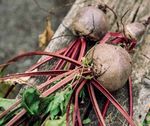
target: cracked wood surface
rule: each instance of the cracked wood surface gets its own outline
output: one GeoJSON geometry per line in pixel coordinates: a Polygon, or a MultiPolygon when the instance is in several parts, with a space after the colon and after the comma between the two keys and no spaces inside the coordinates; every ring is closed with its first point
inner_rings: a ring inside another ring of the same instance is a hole
{"type": "MultiPolygon", "coordinates": [[[[128,9],[129,11],[127,14],[123,19],[124,24],[135,21],[141,20],[145,16],[150,14],[150,5],[149,0],[96,0],[85,0],[76,0],[70,11],[69,11],[67,15],[64,19],[62,23],[57,30],[53,38],[57,38],[58,39],[53,39],[49,44],[45,50],[51,52],[67,46],[68,44],[73,38],[72,36],[66,36],[71,34],[67,28],[71,29],[71,26],[74,18],[80,8],[86,6],[90,4],[95,5],[100,4],[98,3],[106,4],[114,10],[118,15],[118,17],[121,17],[128,9]],[[57,36],[61,36],[64,35],[63,37],[59,37],[57,36]]],[[[138,47],[136,48],[135,53],[133,56],[133,71],[132,76],[133,80],[134,102],[134,119],[139,125],[144,119],[146,114],[149,109],[150,105],[150,95],[149,90],[150,89],[145,86],[144,87],[145,81],[142,80],[147,76],[150,77],[150,60],[141,54],[147,55],[145,56],[150,57],[150,37],[146,37],[148,38],[138,47]]],[[[111,126],[116,126],[127,125],[125,119],[121,117],[121,116],[111,104],[107,113],[106,122],[111,126]]],[[[114,93],[115,96],[121,105],[123,105],[126,110],[128,110],[128,90],[126,85],[125,87],[118,91],[114,93]]],[[[111,32],[116,30],[116,27],[115,20],[113,15],[109,10],[107,14],[111,32]]],[[[96,120],[92,125],[97,125],[97,124],[96,120]]],[[[94,121],[95,120],[95,116],[90,116],[92,117],[94,121]]],[[[91,114],[92,115],[92,111],[91,114]]]]}

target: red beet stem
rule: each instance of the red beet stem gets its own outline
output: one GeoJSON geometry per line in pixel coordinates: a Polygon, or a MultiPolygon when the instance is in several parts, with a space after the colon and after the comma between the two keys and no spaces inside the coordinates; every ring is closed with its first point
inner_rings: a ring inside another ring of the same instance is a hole
{"type": "MultiPolygon", "coordinates": [[[[42,97],[45,97],[51,94],[55,91],[59,89],[60,87],[64,86],[70,81],[71,81],[75,74],[79,73],[79,72],[78,68],[75,72],[69,75],[65,78],[49,89],[41,94],[42,97]]],[[[11,126],[21,118],[26,112],[25,108],[24,110],[23,108],[21,111],[8,122],[6,126],[11,126]]]]}
{"type": "MultiPolygon", "coordinates": [[[[68,61],[62,60],[60,60],[60,63],[59,61],[57,65],[59,66],[54,68],[55,69],[64,69],[65,65],[67,62],[68,61]]],[[[73,47],[69,52],[67,55],[63,55],[69,57],[70,59],[75,47],[73,47]]]]}
{"type": "Polygon", "coordinates": [[[4,117],[6,114],[17,106],[18,106],[21,101],[22,100],[19,100],[17,101],[11,106],[0,114],[0,118],[4,117]]]}
{"type": "MultiPolygon", "coordinates": [[[[77,60],[77,58],[79,55],[80,50],[81,42],[79,39],[76,43],[77,43],[74,47],[73,52],[71,56],[72,59],[77,60]]],[[[69,69],[73,69],[74,68],[72,64],[70,63],[68,64],[67,65],[68,70],[69,69]]]]}
{"type": "Polygon", "coordinates": [[[106,43],[109,39],[111,37],[117,37],[122,38],[123,36],[121,33],[117,32],[108,32],[100,41],[99,43],[102,44],[106,43]]]}
{"type": "Polygon", "coordinates": [[[45,87],[49,85],[53,82],[61,79],[62,78],[71,74],[75,71],[74,70],[70,70],[72,71],[69,71],[65,73],[59,75],[50,79],[51,80],[47,80],[47,81],[43,83],[36,87],[40,90],[41,90],[45,87]]]}
{"type": "Polygon", "coordinates": [[[5,80],[9,79],[22,77],[35,76],[45,76],[49,75],[54,76],[67,72],[66,70],[50,70],[48,71],[43,71],[33,72],[23,73],[11,74],[7,76],[0,78],[0,80],[5,80]]]}
{"type": "Polygon", "coordinates": [[[26,112],[26,110],[24,109],[22,109],[19,113],[10,120],[6,125],[7,126],[13,126],[26,112]]]}
{"type": "Polygon", "coordinates": [[[117,44],[122,43],[126,40],[123,38],[116,38],[110,42],[113,44],[117,44]]]}
{"type": "Polygon", "coordinates": [[[78,103],[79,101],[78,100],[79,94],[84,85],[86,84],[87,80],[84,79],[76,90],[75,93],[75,102],[73,114],[73,126],[77,125],[76,124],[76,118],[79,126],[82,126],[82,123],[80,115],[79,107],[78,103]]]}
{"type": "Polygon", "coordinates": [[[94,80],[93,78],[92,83],[99,91],[103,93],[103,95],[105,95],[110,101],[120,112],[126,119],[131,126],[136,126],[132,119],[131,118],[128,114],[116,100],[102,85],[95,79],[94,80]]]}
{"type": "MultiPolygon", "coordinates": [[[[57,70],[55,69],[62,69],[64,65],[66,62],[67,61],[62,60],[61,58],[57,63],[55,67],[51,69],[57,70]],[[61,61],[62,61],[62,62],[61,63],[61,61]]],[[[73,51],[74,50],[70,50],[70,52],[66,55],[62,54],[65,56],[70,57],[70,56],[73,51]]],[[[47,81],[51,79],[52,77],[53,76],[49,76],[47,80],[47,81]]]]}
{"type": "MultiPolygon", "coordinates": [[[[53,78],[52,79],[45,82],[38,86],[37,85],[37,89],[41,90],[48,85],[57,80],[61,79],[61,78],[70,74],[74,71],[72,70],[73,71],[69,71],[65,73],[59,75],[53,78]]],[[[0,114],[0,118],[1,118],[5,115],[12,109],[16,107],[20,102],[22,100],[19,100],[19,102],[17,102],[9,108],[2,113],[0,114]]]]}
{"type": "Polygon", "coordinates": [[[105,117],[108,107],[110,103],[110,102],[107,98],[106,101],[102,110],[102,115],[105,120],[105,117]]]}
{"type": "Polygon", "coordinates": [[[72,73],[62,80],[50,88],[44,92],[43,92],[41,96],[44,96],[45,97],[51,94],[63,86],[67,85],[67,83],[71,81],[77,73],[78,74],[79,74],[79,70],[78,69],[72,73]]]}
{"type": "MultiPolygon", "coordinates": [[[[38,67],[52,58],[53,57],[49,57],[45,59],[40,62],[39,63],[32,66],[31,65],[31,69],[30,67],[27,71],[30,71],[38,67]]],[[[14,62],[16,62],[12,60],[17,57],[17,56],[9,60],[4,64],[1,64],[0,67],[1,69],[2,67],[1,71],[3,71],[6,67],[14,62]],[[12,63],[12,61],[13,61],[13,62],[12,63]]],[[[62,54],[66,49],[67,48],[62,48],[64,49],[61,49],[55,52],[57,54],[62,54]]],[[[18,58],[17,60],[21,59],[25,56],[18,58]]],[[[31,56],[33,55],[28,55],[31,56]]],[[[26,56],[28,56],[27,54],[26,56]]],[[[26,54],[26,53],[25,52],[25,54],[26,54]]],[[[19,56],[20,56],[20,55],[19,54],[19,56]]]]}
{"type": "Polygon", "coordinates": [[[129,112],[131,119],[133,115],[133,103],[132,90],[132,80],[130,76],[129,79],[129,112]]]}
{"type": "Polygon", "coordinates": [[[11,63],[15,62],[20,59],[28,56],[39,55],[45,55],[54,57],[59,58],[60,58],[69,62],[73,63],[75,65],[80,66],[81,64],[81,63],[72,59],[68,57],[63,56],[59,54],[52,53],[48,52],[34,51],[35,52],[30,52],[19,55],[15,57],[8,61],[5,65],[6,66],[11,63]]]}
{"type": "MultiPolygon", "coordinates": [[[[54,57],[46,57],[46,58],[41,61],[40,61],[34,65],[29,68],[26,72],[30,72],[39,67],[43,64],[52,59],[54,57]]],[[[13,86],[10,86],[8,90],[4,96],[4,98],[7,98],[8,96],[15,86],[16,85],[11,85],[13,86]]],[[[61,49],[55,52],[55,53],[62,54],[65,50],[66,52],[66,48],[62,48],[64,49],[61,49]]],[[[9,65],[5,65],[7,66],[3,67],[4,68],[0,71],[2,71],[9,65]]]]}
{"type": "MultiPolygon", "coordinates": [[[[54,68],[56,69],[63,69],[65,65],[65,64],[68,62],[64,60],[60,60],[60,61],[57,66],[57,67],[54,68]]],[[[65,55],[63,55],[68,57],[71,58],[72,55],[77,44],[78,46],[78,43],[75,43],[73,47],[69,50],[69,52],[65,55]]],[[[72,59],[73,59],[73,58],[72,57],[72,59]]]]}
{"type": "Polygon", "coordinates": [[[79,62],[80,60],[80,63],[85,54],[86,48],[86,40],[84,38],[80,38],[81,44],[81,48],[80,53],[78,59],[79,62]]]}
{"type": "MultiPolygon", "coordinates": [[[[67,105],[66,114],[66,126],[71,126],[69,125],[70,121],[69,119],[70,113],[70,109],[71,105],[74,95],[74,93],[72,93],[72,94],[67,105]]],[[[75,82],[74,81],[74,83],[75,83],[75,82]]]]}
{"type": "MultiPolygon", "coordinates": [[[[76,43],[77,41],[78,40],[74,40],[69,46],[63,55],[66,56],[70,57],[69,56],[71,55],[70,52],[72,53],[72,49],[76,43]]],[[[61,69],[60,65],[63,64],[64,64],[62,59],[61,58],[57,64],[54,69],[61,69]]]]}
{"type": "Polygon", "coordinates": [[[93,89],[93,87],[90,83],[90,85],[88,85],[88,90],[91,102],[92,102],[94,110],[98,119],[98,121],[100,125],[101,126],[106,126],[105,123],[105,122],[102,115],[101,111],[100,111],[98,103],[93,89]]]}
{"type": "MultiPolygon", "coordinates": [[[[51,57],[47,57],[38,62],[34,65],[33,65],[25,72],[29,72],[32,71],[37,68],[39,67],[53,58],[54,57],[49,56],[51,57]]],[[[64,48],[62,49],[61,49],[55,52],[57,54],[63,54],[67,49],[68,48],[64,48]]]]}
{"type": "MultiPolygon", "coordinates": [[[[75,94],[75,90],[72,91],[74,91],[71,95],[69,101],[67,105],[66,114],[66,126],[69,126],[69,121],[70,111],[70,107],[75,94]]],[[[73,87],[78,84],[80,80],[75,80],[77,81],[73,82],[72,87],[73,87]]]]}
{"type": "Polygon", "coordinates": [[[73,93],[71,94],[70,99],[67,105],[66,114],[66,126],[69,126],[69,123],[70,119],[69,121],[70,112],[70,108],[71,104],[73,101],[74,96],[76,91],[77,85],[78,87],[79,82],[81,82],[79,79],[75,81],[72,85],[72,86],[74,89],[73,88],[73,93]]]}

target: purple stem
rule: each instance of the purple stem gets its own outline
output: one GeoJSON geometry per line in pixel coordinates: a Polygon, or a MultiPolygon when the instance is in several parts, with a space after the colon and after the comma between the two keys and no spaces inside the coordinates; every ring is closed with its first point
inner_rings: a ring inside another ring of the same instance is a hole
{"type": "Polygon", "coordinates": [[[128,114],[116,100],[102,85],[95,79],[92,79],[92,83],[100,92],[101,90],[101,94],[102,92],[110,101],[121,113],[126,119],[131,126],[136,126],[132,119],[128,114]]]}
{"type": "Polygon", "coordinates": [[[102,115],[101,111],[100,111],[98,103],[93,89],[93,87],[90,83],[90,85],[88,85],[88,90],[91,102],[92,102],[94,110],[98,119],[98,121],[100,125],[101,126],[106,126],[105,123],[105,122],[102,115]]]}
{"type": "Polygon", "coordinates": [[[106,113],[109,105],[110,103],[110,102],[107,98],[103,108],[102,113],[103,118],[105,118],[106,113]]]}
{"type": "Polygon", "coordinates": [[[33,72],[24,73],[10,74],[7,76],[0,78],[0,80],[5,80],[15,78],[25,77],[32,76],[48,76],[46,75],[56,76],[63,73],[68,72],[65,70],[51,70],[47,71],[43,71],[33,72]]]}
{"type": "Polygon", "coordinates": [[[133,115],[133,102],[132,89],[132,80],[130,76],[129,79],[129,112],[131,119],[133,115]]]}
{"type": "MultiPolygon", "coordinates": [[[[42,60],[38,62],[34,65],[33,65],[25,72],[29,72],[32,71],[37,68],[39,67],[53,58],[54,57],[47,57],[42,60]]],[[[55,52],[57,54],[63,54],[66,50],[66,48],[62,48],[64,49],[61,49],[55,52]]]]}
{"type": "Polygon", "coordinates": [[[79,94],[84,85],[86,84],[87,80],[84,79],[76,90],[75,93],[75,102],[73,114],[73,126],[77,125],[76,124],[76,121],[78,122],[78,126],[82,126],[82,121],[81,120],[79,108],[78,101],[79,94]],[[76,119],[77,119],[78,120],[76,120],[76,119]]]}

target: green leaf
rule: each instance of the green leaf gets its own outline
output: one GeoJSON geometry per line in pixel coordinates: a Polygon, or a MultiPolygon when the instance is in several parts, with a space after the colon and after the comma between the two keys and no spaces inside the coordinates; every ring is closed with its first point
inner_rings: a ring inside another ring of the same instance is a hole
{"type": "Polygon", "coordinates": [[[57,119],[59,119],[57,118],[65,114],[66,110],[66,105],[67,107],[68,102],[73,91],[72,90],[69,85],[65,90],[61,90],[61,91],[56,93],[52,96],[48,96],[52,99],[49,100],[49,104],[47,108],[47,111],[45,112],[50,113],[50,116],[52,120],[57,119]]]}
{"type": "Polygon", "coordinates": [[[62,121],[59,120],[47,120],[45,124],[45,126],[59,126],[60,122],[62,121]]]}
{"type": "Polygon", "coordinates": [[[83,124],[87,124],[91,123],[91,122],[90,118],[86,118],[88,119],[83,120],[83,124]]]}
{"type": "Polygon", "coordinates": [[[27,111],[30,115],[38,115],[39,113],[40,108],[39,110],[40,100],[41,100],[39,96],[40,96],[40,93],[34,88],[30,88],[26,89],[23,93],[22,101],[22,105],[27,111]]]}
{"type": "Polygon", "coordinates": [[[52,120],[55,119],[55,118],[60,111],[60,108],[58,107],[56,108],[51,111],[50,112],[50,116],[52,120]]]}
{"type": "Polygon", "coordinates": [[[4,110],[8,109],[10,106],[16,102],[16,99],[10,99],[0,98],[0,108],[4,110]]]}
{"type": "Polygon", "coordinates": [[[65,102],[61,102],[60,105],[60,109],[63,114],[64,112],[64,108],[65,110],[64,106],[65,108],[64,103],[65,102]]]}
{"type": "Polygon", "coordinates": [[[46,114],[48,113],[47,110],[49,104],[51,99],[51,97],[44,97],[46,98],[41,98],[40,100],[39,109],[39,113],[46,114]]]}
{"type": "Polygon", "coordinates": [[[65,105],[66,107],[68,103],[73,92],[73,90],[69,90],[71,91],[67,91],[65,94],[65,105]]]}
{"type": "Polygon", "coordinates": [[[54,119],[56,115],[60,112],[61,112],[62,106],[61,104],[64,102],[65,98],[64,97],[64,93],[62,92],[60,93],[56,93],[52,101],[50,101],[50,103],[48,107],[47,112],[50,112],[50,115],[51,119],[54,119]]]}
{"type": "Polygon", "coordinates": [[[88,57],[83,57],[82,60],[82,64],[85,66],[90,66],[92,63],[92,59],[86,58],[88,57]]]}
{"type": "Polygon", "coordinates": [[[64,114],[63,117],[59,118],[61,119],[53,120],[47,120],[45,124],[45,126],[66,126],[66,114],[64,114]]]}
{"type": "Polygon", "coordinates": [[[86,76],[85,77],[86,80],[90,80],[95,76],[91,75],[88,75],[86,76]]]}

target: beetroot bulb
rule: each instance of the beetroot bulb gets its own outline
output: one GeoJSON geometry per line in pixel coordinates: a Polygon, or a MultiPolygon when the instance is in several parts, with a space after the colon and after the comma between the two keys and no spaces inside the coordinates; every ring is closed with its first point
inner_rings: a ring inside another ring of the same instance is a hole
{"type": "Polygon", "coordinates": [[[96,77],[97,75],[97,80],[107,89],[110,91],[115,91],[123,87],[128,79],[131,73],[132,69],[132,63],[131,58],[128,52],[124,49],[122,47],[109,44],[98,44],[90,50],[86,57],[88,61],[89,60],[92,60],[92,68],[95,75],[96,77]]]}
{"type": "Polygon", "coordinates": [[[74,34],[77,34],[81,36],[88,36],[90,39],[95,40],[100,40],[105,34],[106,32],[107,34],[108,29],[108,25],[106,15],[102,10],[93,6],[87,6],[89,7],[84,7],[80,9],[75,18],[73,23],[72,27],[74,34]]]}

